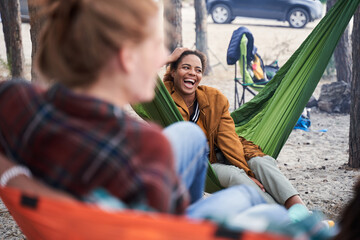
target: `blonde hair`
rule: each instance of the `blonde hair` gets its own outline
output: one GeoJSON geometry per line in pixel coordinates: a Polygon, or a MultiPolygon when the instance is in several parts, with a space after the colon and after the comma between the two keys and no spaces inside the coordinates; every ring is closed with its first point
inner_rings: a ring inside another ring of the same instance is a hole
{"type": "Polygon", "coordinates": [[[152,32],[148,22],[151,18],[156,16],[158,9],[157,4],[152,0],[58,0],[52,1],[49,7],[50,11],[47,17],[47,24],[44,28],[40,39],[37,60],[37,66],[40,71],[48,81],[57,81],[69,87],[87,86],[95,81],[100,71],[106,63],[123,45],[125,41],[131,41],[135,43],[140,43],[152,32]]]}

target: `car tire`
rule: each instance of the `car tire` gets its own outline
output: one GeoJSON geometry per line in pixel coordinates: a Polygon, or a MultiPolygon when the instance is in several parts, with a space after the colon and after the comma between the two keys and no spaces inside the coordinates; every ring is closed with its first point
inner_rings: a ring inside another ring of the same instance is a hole
{"type": "Polygon", "coordinates": [[[291,27],[294,28],[304,28],[305,26],[309,21],[309,15],[307,11],[305,9],[301,8],[293,8],[295,9],[291,9],[288,15],[288,21],[291,27]]]}
{"type": "Polygon", "coordinates": [[[211,15],[214,22],[214,23],[221,24],[230,23],[236,18],[232,17],[230,9],[227,5],[223,4],[217,4],[212,8],[211,13],[211,15]]]}

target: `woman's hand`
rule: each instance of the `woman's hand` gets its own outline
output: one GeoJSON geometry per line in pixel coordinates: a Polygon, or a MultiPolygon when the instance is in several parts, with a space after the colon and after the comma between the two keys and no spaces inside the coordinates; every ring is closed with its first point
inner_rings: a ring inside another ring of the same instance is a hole
{"type": "Polygon", "coordinates": [[[182,48],[177,48],[168,56],[167,63],[168,64],[172,62],[175,62],[181,55],[184,51],[191,50],[188,48],[180,47],[182,48]]]}
{"type": "Polygon", "coordinates": [[[259,182],[256,178],[249,176],[251,180],[253,180],[260,188],[264,193],[266,191],[264,187],[260,182],[260,180],[259,182]]]}

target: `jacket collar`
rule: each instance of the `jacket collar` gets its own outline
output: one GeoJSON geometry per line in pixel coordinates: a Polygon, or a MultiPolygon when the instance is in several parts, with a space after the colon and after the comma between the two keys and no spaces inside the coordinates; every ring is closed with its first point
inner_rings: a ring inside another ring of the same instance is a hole
{"type": "Polygon", "coordinates": [[[203,86],[198,86],[197,90],[196,91],[197,100],[199,104],[200,110],[204,109],[205,108],[210,106],[208,97],[207,96],[204,90],[203,86]]]}

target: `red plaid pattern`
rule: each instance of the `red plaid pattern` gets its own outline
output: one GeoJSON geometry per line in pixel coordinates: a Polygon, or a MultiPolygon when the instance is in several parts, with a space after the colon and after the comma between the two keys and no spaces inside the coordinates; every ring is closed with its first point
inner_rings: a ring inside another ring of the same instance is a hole
{"type": "Polygon", "coordinates": [[[12,80],[0,83],[0,150],[9,158],[21,164],[28,166],[34,175],[50,186],[66,191],[81,199],[94,189],[100,187],[104,188],[112,194],[128,204],[144,203],[157,210],[163,212],[183,213],[188,203],[188,196],[180,194],[180,184],[174,169],[174,161],[170,144],[157,125],[144,123],[132,118],[121,110],[110,104],[91,97],[73,93],[63,86],[56,84],[47,91],[27,82],[12,80]]]}

